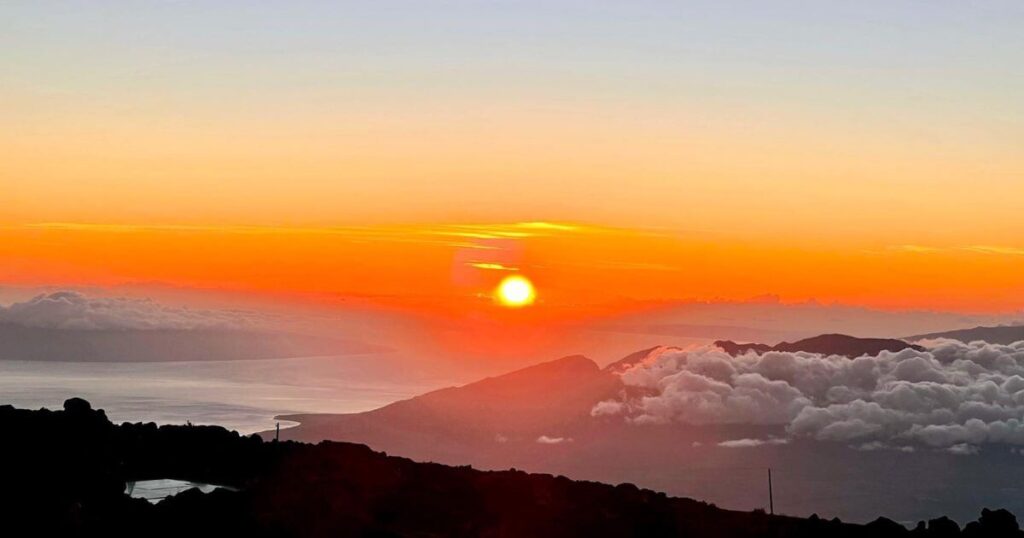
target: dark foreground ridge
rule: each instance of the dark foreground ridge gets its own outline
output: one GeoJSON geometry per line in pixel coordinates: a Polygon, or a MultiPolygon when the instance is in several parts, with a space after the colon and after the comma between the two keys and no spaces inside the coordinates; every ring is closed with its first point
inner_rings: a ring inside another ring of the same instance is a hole
{"type": "Polygon", "coordinates": [[[727,340],[720,340],[713,343],[734,357],[752,351],[759,353],[763,353],[771,351],[790,352],[802,352],[817,353],[825,355],[839,355],[854,358],[865,355],[877,355],[883,351],[897,352],[908,348],[923,352],[923,347],[896,339],[870,338],[862,338],[839,334],[824,334],[794,342],[784,342],[773,346],[757,343],[748,343],[742,344],[727,340]]]}
{"type": "Polygon", "coordinates": [[[61,411],[32,411],[0,406],[0,460],[4,479],[0,495],[0,526],[8,536],[493,536],[508,537],[589,536],[789,537],[984,536],[1023,536],[1013,515],[1003,510],[985,511],[980,520],[961,529],[945,518],[934,520],[912,532],[884,518],[865,526],[830,521],[731,511],[691,499],[673,498],[627,484],[615,486],[517,471],[484,472],[468,468],[416,462],[375,452],[362,445],[326,441],[316,445],[293,442],[269,442],[210,426],[156,426],[152,424],[112,424],[101,410],[93,410],[85,400],[70,399],[61,411]],[[128,481],[168,478],[231,486],[205,495],[194,488],[154,505],[124,494],[128,481]]]}

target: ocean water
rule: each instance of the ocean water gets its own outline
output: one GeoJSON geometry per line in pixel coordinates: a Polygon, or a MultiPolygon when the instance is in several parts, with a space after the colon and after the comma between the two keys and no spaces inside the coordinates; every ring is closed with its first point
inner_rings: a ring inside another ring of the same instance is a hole
{"type": "MultiPolygon", "coordinates": [[[[397,361],[384,354],[261,360],[141,363],[0,361],[0,403],[31,409],[41,408],[60,409],[65,399],[77,396],[89,400],[95,408],[103,408],[113,422],[155,422],[159,424],[212,424],[247,433],[274,429],[274,415],[296,413],[342,413],[366,411],[446,385],[444,381],[398,366],[397,361]]],[[[291,425],[282,421],[281,428],[291,425]]]]}
{"type": "Polygon", "coordinates": [[[196,488],[205,494],[221,488],[223,486],[187,481],[168,479],[157,479],[155,480],[149,480],[130,482],[126,485],[126,491],[131,497],[144,499],[154,504],[159,502],[168,497],[176,495],[188,489],[196,488]]]}

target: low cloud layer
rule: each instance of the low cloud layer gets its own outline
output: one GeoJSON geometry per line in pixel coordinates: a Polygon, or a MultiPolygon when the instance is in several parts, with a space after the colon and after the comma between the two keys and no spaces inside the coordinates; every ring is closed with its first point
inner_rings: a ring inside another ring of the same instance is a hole
{"type": "Polygon", "coordinates": [[[996,443],[1024,445],[1024,341],[1008,345],[940,340],[925,342],[926,351],[905,350],[852,359],[808,353],[769,352],[732,357],[712,345],[684,350],[662,349],[620,374],[628,389],[620,399],[601,402],[591,410],[594,416],[620,416],[637,424],[748,424],[784,426],[789,436],[841,442],[866,447],[909,447],[921,445],[946,449],[959,454],[971,454],[979,444],[996,443]]]}
{"type": "Polygon", "coordinates": [[[236,329],[247,325],[243,316],[230,312],[218,312],[165,306],[150,300],[118,297],[114,298],[89,297],[74,291],[61,291],[37,296],[29,300],[0,307],[0,322],[9,323],[35,328],[81,330],[101,330],[114,329],[137,330],[172,329],[186,330],[195,329],[236,329]]]}

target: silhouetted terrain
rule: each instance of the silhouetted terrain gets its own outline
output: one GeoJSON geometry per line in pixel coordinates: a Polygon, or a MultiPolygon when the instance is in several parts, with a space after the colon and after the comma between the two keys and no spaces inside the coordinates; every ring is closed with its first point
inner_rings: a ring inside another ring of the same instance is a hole
{"type": "Polygon", "coordinates": [[[912,341],[927,339],[948,338],[968,342],[981,340],[989,343],[1007,345],[1015,342],[1024,340],[1024,325],[1017,325],[1013,326],[982,326],[966,329],[923,334],[907,337],[906,339],[912,341]]]}
{"type": "Polygon", "coordinates": [[[764,344],[752,343],[742,344],[726,340],[720,340],[713,343],[733,356],[751,351],[762,353],[769,351],[795,352],[799,351],[829,355],[840,355],[853,358],[865,355],[876,355],[882,351],[898,351],[909,348],[921,351],[922,347],[898,339],[861,338],[840,334],[825,334],[789,343],[785,342],[772,346],[764,344]]]}
{"type": "MultiPolygon", "coordinates": [[[[674,498],[627,484],[615,486],[515,471],[488,472],[416,462],[371,451],[363,445],[329,442],[314,445],[290,442],[264,442],[257,436],[244,437],[219,427],[157,426],[150,424],[111,424],[102,411],[92,410],[84,399],[67,400],[63,411],[29,411],[0,406],[0,426],[6,435],[0,451],[4,480],[0,496],[0,525],[12,535],[113,536],[634,536],[905,536],[910,531],[884,518],[866,525],[723,510],[695,500],[674,498]],[[124,493],[127,480],[174,478],[231,486],[237,491],[221,489],[205,495],[193,489],[153,505],[124,493]]],[[[967,525],[964,536],[1019,536],[1016,520],[1008,511],[986,511],[980,521],[967,525]]],[[[921,536],[956,536],[959,530],[955,523],[939,519],[920,531],[921,536]]]]}

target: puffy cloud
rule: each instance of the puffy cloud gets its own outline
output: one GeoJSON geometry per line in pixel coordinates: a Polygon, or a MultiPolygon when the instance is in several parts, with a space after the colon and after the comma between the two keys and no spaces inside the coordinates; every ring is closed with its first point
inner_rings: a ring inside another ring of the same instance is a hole
{"type": "Polygon", "coordinates": [[[616,415],[622,412],[625,404],[622,402],[608,400],[597,403],[591,410],[591,415],[593,416],[616,415]]]}
{"type": "Polygon", "coordinates": [[[59,291],[52,293],[39,295],[29,300],[0,307],[0,321],[35,328],[89,330],[122,329],[149,330],[158,329],[234,329],[249,325],[248,317],[236,312],[218,312],[165,306],[148,299],[88,297],[76,291],[59,291]]]}
{"type": "MultiPolygon", "coordinates": [[[[781,425],[790,435],[848,443],[866,449],[911,447],[916,444],[945,449],[963,445],[953,453],[970,453],[969,448],[988,443],[1024,444],[1024,341],[1006,345],[936,339],[924,352],[911,349],[852,359],[801,352],[748,353],[734,358],[712,345],[681,350],[663,350],[619,373],[627,387],[620,399],[601,402],[591,410],[594,415],[622,416],[632,423],[741,424],[781,425]]],[[[742,446],[750,440],[737,440],[732,446],[742,446]]]]}

